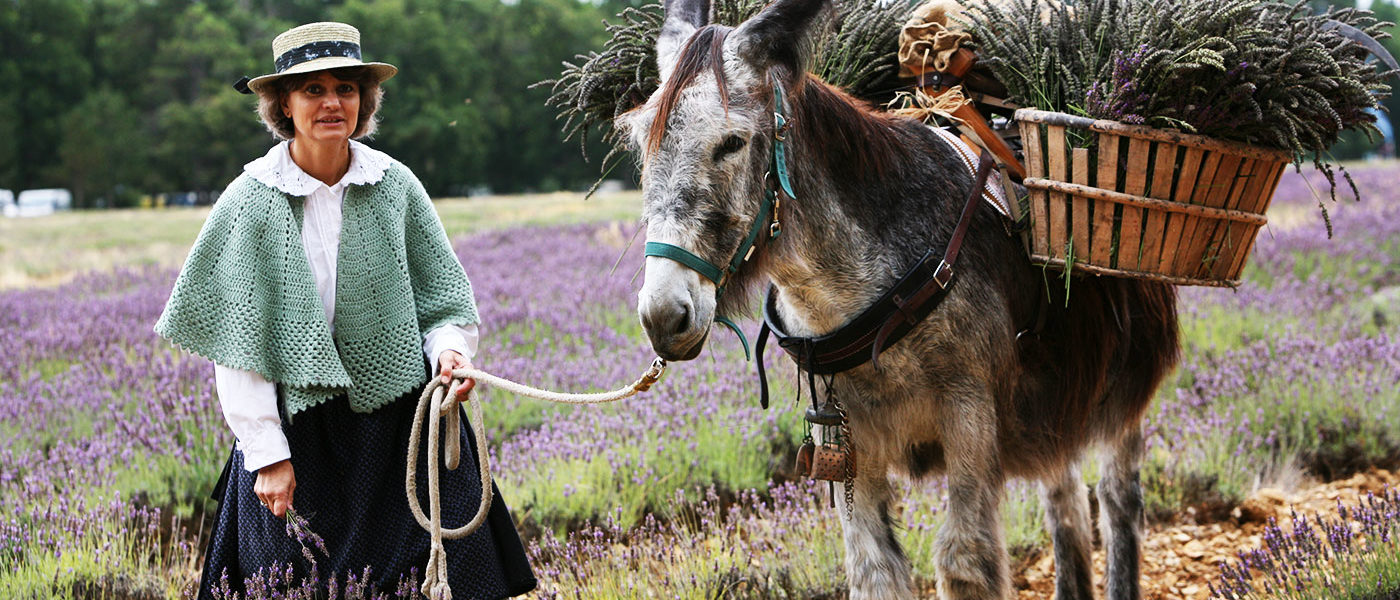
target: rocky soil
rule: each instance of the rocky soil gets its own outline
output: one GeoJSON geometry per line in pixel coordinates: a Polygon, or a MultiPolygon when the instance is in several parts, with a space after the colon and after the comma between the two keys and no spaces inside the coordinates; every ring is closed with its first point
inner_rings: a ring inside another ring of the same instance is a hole
{"type": "MultiPolygon", "coordinates": [[[[1213,522],[1197,522],[1191,510],[1173,522],[1150,526],[1143,543],[1143,599],[1148,600],[1208,600],[1210,593],[1207,582],[1217,580],[1220,564],[1234,560],[1238,551],[1259,547],[1263,528],[1272,516],[1287,530],[1294,510],[1300,515],[1335,514],[1337,503],[1355,504],[1359,497],[1400,483],[1400,477],[1385,470],[1374,470],[1349,478],[1287,492],[1271,488],[1261,489],[1232,511],[1227,519],[1213,522]]],[[[1053,559],[1048,548],[1025,562],[1012,574],[1019,600],[1048,600],[1054,597],[1054,574],[1053,559]]],[[[1095,583],[1102,585],[1104,558],[1102,552],[1095,551],[1095,583]]]]}

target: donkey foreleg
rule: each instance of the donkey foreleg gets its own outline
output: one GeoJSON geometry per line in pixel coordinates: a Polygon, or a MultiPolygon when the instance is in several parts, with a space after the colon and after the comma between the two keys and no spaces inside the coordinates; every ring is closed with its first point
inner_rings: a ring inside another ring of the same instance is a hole
{"type": "MultiPolygon", "coordinates": [[[[853,502],[848,520],[842,510],[846,555],[846,566],[851,600],[912,600],[915,596],[912,584],[912,572],[908,561],[894,536],[889,514],[892,490],[884,468],[862,463],[853,488],[853,502]]],[[[836,493],[844,496],[844,484],[836,484],[836,493]]],[[[844,498],[839,505],[844,509],[844,498]]]]}
{"type": "Polygon", "coordinates": [[[1106,599],[1111,600],[1138,600],[1140,596],[1140,541],[1144,524],[1144,507],[1138,469],[1145,449],[1140,425],[1136,424],[1105,452],[1101,469],[1101,480],[1097,487],[1100,509],[1100,528],[1106,554],[1106,599]]]}
{"type": "Polygon", "coordinates": [[[1091,559],[1092,543],[1087,486],[1081,477],[1078,463],[1072,463],[1057,473],[1041,480],[1041,497],[1045,512],[1045,524],[1053,543],[1056,584],[1055,600],[1093,600],[1092,566],[1091,559]]]}
{"type": "Polygon", "coordinates": [[[952,408],[942,416],[949,500],[947,518],[937,536],[935,554],[939,595],[944,600],[1002,600],[1010,596],[1009,571],[1002,533],[999,506],[1003,494],[1004,480],[997,441],[997,424],[990,398],[964,397],[944,401],[952,408]]]}

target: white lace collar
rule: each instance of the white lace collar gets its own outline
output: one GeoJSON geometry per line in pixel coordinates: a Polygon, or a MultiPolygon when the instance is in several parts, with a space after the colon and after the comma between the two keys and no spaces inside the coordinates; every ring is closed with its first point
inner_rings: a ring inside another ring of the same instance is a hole
{"type": "MultiPolygon", "coordinates": [[[[259,182],[293,196],[308,196],[324,183],[309,175],[293,161],[290,155],[290,141],[283,141],[270,149],[264,156],[247,163],[244,167],[245,172],[259,182]]],[[[349,140],[351,159],[348,171],[336,185],[370,185],[378,183],[392,163],[392,158],[386,154],[354,140],[349,140]]]]}

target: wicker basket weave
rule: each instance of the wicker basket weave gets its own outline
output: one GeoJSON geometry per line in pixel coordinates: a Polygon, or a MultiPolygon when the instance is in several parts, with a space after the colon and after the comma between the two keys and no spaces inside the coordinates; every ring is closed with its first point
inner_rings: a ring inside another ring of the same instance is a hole
{"type": "Polygon", "coordinates": [[[1030,195],[1031,258],[1038,263],[1096,273],[1191,285],[1236,286],[1259,227],[1266,223],[1264,213],[1290,157],[1288,153],[1194,135],[1023,108],[1015,113],[1021,132],[1027,174],[1024,183],[1030,195]]]}

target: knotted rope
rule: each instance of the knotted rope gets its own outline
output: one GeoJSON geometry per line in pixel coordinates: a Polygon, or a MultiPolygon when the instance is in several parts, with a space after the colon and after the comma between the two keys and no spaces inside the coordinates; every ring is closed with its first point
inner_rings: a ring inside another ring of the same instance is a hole
{"type": "Polygon", "coordinates": [[[657,358],[646,372],[634,383],[610,392],[579,394],[559,393],[526,386],[473,368],[458,369],[451,372],[452,382],[445,385],[437,375],[428,383],[420,397],[409,442],[405,488],[410,509],[417,521],[431,536],[430,553],[421,592],[430,600],[451,600],[443,539],[460,539],[476,531],[485,520],[492,498],[492,484],[488,456],[484,453],[485,439],[481,405],[477,394],[468,391],[472,422],[476,424],[474,434],[482,487],[481,501],[477,513],[469,523],[454,529],[443,529],[438,474],[439,421],[445,418],[448,432],[442,466],[454,471],[460,463],[459,431],[461,414],[455,408],[464,403],[457,399],[457,391],[465,378],[469,378],[517,394],[557,403],[578,404],[594,404],[618,401],[648,390],[660,377],[665,367],[665,360],[657,358]],[[428,422],[428,456],[431,463],[428,473],[429,513],[425,515],[418,500],[416,474],[422,424],[430,411],[436,413],[428,422]]]}

